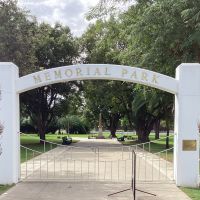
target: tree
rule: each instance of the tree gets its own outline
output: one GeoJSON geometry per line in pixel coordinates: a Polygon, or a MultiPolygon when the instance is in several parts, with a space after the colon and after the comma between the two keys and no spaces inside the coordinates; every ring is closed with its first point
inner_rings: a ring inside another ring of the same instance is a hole
{"type": "MultiPolygon", "coordinates": [[[[121,22],[123,27],[123,31],[126,36],[127,41],[125,42],[127,49],[121,53],[122,62],[131,65],[139,64],[148,69],[149,69],[172,76],[174,76],[175,69],[181,62],[199,62],[199,50],[200,44],[198,35],[200,34],[198,27],[199,23],[198,13],[199,1],[170,1],[139,1],[136,5],[131,7],[128,11],[121,16],[121,22]]],[[[167,121],[168,125],[172,119],[173,99],[172,95],[165,95],[163,103],[160,107],[161,115],[163,112],[163,116],[167,121]],[[171,115],[165,118],[167,114],[171,115]]],[[[169,125],[167,131],[169,134],[169,125]]],[[[160,93],[158,97],[159,100],[160,93]]]]}
{"type": "MultiPolygon", "coordinates": [[[[163,73],[167,75],[174,76],[175,69],[181,62],[199,62],[200,56],[199,57],[200,43],[199,37],[200,31],[199,26],[200,22],[199,13],[199,1],[180,0],[176,1],[170,0],[167,1],[163,0],[158,0],[154,1],[150,0],[139,0],[134,4],[131,5],[127,11],[117,17],[119,18],[117,25],[121,30],[118,37],[124,36],[122,42],[124,48],[118,53],[119,62],[123,64],[141,66],[145,68],[163,73]]],[[[166,99],[169,101],[163,101],[163,103],[160,107],[160,114],[163,118],[163,112],[168,113],[166,112],[172,113],[173,103],[172,95],[167,96],[162,100],[166,99]],[[168,107],[168,110],[163,109],[168,107]]],[[[106,3],[110,1],[113,6],[113,2],[118,2],[118,0],[104,1],[102,0],[103,5],[98,11],[102,9],[106,11],[106,3]]],[[[160,99],[163,95],[159,93],[156,93],[157,99],[160,99]]],[[[153,117],[155,111],[142,108],[145,110],[153,112],[153,117]]],[[[98,13],[104,17],[104,13],[98,13]]],[[[139,116],[140,108],[137,113],[139,116]]],[[[145,104],[148,109],[147,102],[145,104]]]]}
{"type": "Polygon", "coordinates": [[[116,131],[119,126],[120,119],[124,116],[126,115],[128,116],[128,120],[133,121],[129,118],[132,117],[132,113],[131,115],[132,110],[131,103],[134,97],[132,91],[132,84],[122,83],[124,82],[112,81],[89,81],[85,83],[84,82],[83,88],[84,86],[84,95],[86,103],[86,108],[89,112],[91,118],[93,118],[94,127],[99,125],[98,124],[99,114],[102,113],[102,116],[104,127],[105,128],[109,129],[112,136],[112,137],[116,137],[116,131]]]}
{"type": "Polygon", "coordinates": [[[12,62],[19,66],[20,75],[24,75],[30,72],[34,71],[34,64],[36,60],[34,53],[34,38],[36,30],[36,23],[35,19],[31,16],[29,16],[27,12],[21,9],[17,5],[17,0],[0,0],[0,62],[12,62]]]}
{"type": "Polygon", "coordinates": [[[105,18],[110,15],[117,15],[121,13],[126,10],[127,4],[132,5],[130,4],[131,2],[135,3],[135,1],[133,0],[99,0],[99,1],[96,6],[92,7],[88,13],[87,14],[87,19],[90,20],[95,18],[99,19],[105,18]]]}
{"type": "Polygon", "coordinates": [[[139,142],[145,142],[149,141],[149,135],[157,121],[165,120],[169,122],[169,124],[172,120],[172,113],[173,99],[171,94],[166,94],[165,92],[159,91],[156,89],[149,88],[145,86],[140,86],[138,85],[135,89],[135,97],[133,101],[133,120],[138,138],[139,142]]]}
{"type": "MultiPolygon", "coordinates": [[[[38,70],[49,69],[49,68],[72,64],[78,54],[78,51],[75,39],[72,36],[70,31],[68,27],[61,26],[60,24],[56,24],[54,28],[49,25],[44,23],[38,27],[37,34],[35,37],[35,44],[36,48],[35,53],[37,60],[35,66],[38,70]]],[[[63,96],[67,97],[70,92],[74,91],[74,83],[70,82],[71,83],[60,84],[56,84],[43,87],[27,92],[21,95],[21,99],[24,105],[34,124],[36,124],[40,136],[41,142],[45,139],[45,134],[48,127],[55,118],[57,114],[56,111],[58,111],[57,107],[59,102],[59,98],[63,96]]]]}
{"type": "Polygon", "coordinates": [[[65,129],[68,134],[70,133],[71,134],[85,134],[89,133],[89,128],[86,121],[85,120],[85,119],[79,116],[75,115],[67,115],[59,119],[59,123],[61,128],[65,129]]]}
{"type": "MultiPolygon", "coordinates": [[[[128,84],[120,82],[114,81],[110,81],[102,82],[95,81],[91,82],[84,83],[84,91],[86,100],[87,110],[91,110],[91,112],[88,112],[89,116],[93,118],[93,123],[97,125],[99,113],[102,112],[105,126],[107,128],[111,131],[111,136],[115,137],[116,130],[117,130],[120,118],[126,113],[130,124],[133,128],[131,118],[132,116],[131,111],[132,113],[131,103],[133,98],[132,93],[132,84],[128,84]]],[[[98,20],[95,24],[90,26],[86,32],[82,35],[81,42],[82,51],[86,57],[84,61],[86,63],[101,63],[120,64],[120,60],[119,53],[124,49],[123,42],[123,37],[118,33],[120,33],[117,21],[114,17],[111,17],[109,21],[98,20]]]]}
{"type": "Polygon", "coordinates": [[[133,118],[136,132],[138,136],[138,140],[141,142],[145,142],[149,141],[149,135],[152,129],[155,122],[155,117],[153,114],[153,112],[157,109],[157,105],[150,104],[152,105],[150,107],[149,104],[149,97],[151,96],[144,95],[143,90],[140,88],[138,88],[136,94],[136,96],[133,102],[133,118]]]}
{"type": "Polygon", "coordinates": [[[124,37],[120,37],[120,33],[117,21],[113,16],[109,21],[98,20],[95,24],[90,25],[86,32],[85,32],[80,40],[81,50],[86,56],[84,60],[84,63],[105,63],[116,64],[120,64],[120,60],[118,55],[119,55],[121,50],[124,48],[122,44],[123,38],[124,37]]]}
{"type": "Polygon", "coordinates": [[[127,51],[122,52],[123,61],[133,65],[137,64],[141,65],[145,68],[151,69],[174,77],[175,69],[180,63],[187,62],[199,62],[199,36],[198,38],[199,31],[198,27],[199,19],[197,18],[199,2],[186,0],[187,1],[177,0],[179,1],[167,0],[169,1],[161,0],[152,1],[148,0],[139,1],[128,9],[129,10],[120,16],[121,22],[123,27],[123,31],[126,36],[127,51]],[[191,14],[191,10],[194,10],[194,18],[191,14]]]}

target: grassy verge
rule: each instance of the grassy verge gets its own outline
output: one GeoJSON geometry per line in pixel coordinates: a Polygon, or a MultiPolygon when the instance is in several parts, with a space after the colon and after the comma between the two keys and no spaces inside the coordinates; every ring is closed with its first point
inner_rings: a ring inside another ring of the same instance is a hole
{"type": "Polygon", "coordinates": [[[0,185],[0,195],[4,193],[9,189],[14,186],[12,185],[0,185]]]}
{"type": "MultiPolygon", "coordinates": [[[[96,137],[98,136],[98,133],[92,133],[90,134],[70,134],[70,137],[75,138],[77,137],[81,138],[96,137]]],[[[103,136],[107,139],[110,138],[110,132],[103,132],[103,136]]],[[[120,137],[121,133],[116,133],[116,136],[119,137],[120,137]]]]}
{"type": "MultiPolygon", "coordinates": [[[[40,139],[39,141],[39,136],[36,134],[30,134],[26,135],[21,135],[20,137],[22,146],[24,144],[29,144],[27,145],[32,144],[39,143],[40,139]]],[[[46,140],[52,142],[61,144],[62,142],[62,137],[67,136],[66,134],[60,135],[47,134],[46,136],[46,140]]],[[[75,140],[74,138],[73,142],[77,142],[76,138],[75,140]]],[[[72,135],[69,136],[72,137],[72,135]]]]}
{"type": "MultiPolygon", "coordinates": [[[[150,141],[152,141],[149,145],[149,143],[144,144],[140,144],[135,140],[137,140],[137,136],[136,135],[132,135],[132,140],[127,140],[122,142],[123,145],[138,145],[138,147],[143,148],[147,151],[153,153],[158,153],[158,155],[162,157],[162,158],[167,160],[171,162],[173,161],[173,149],[166,152],[161,152],[166,150],[166,136],[161,134],[160,139],[161,140],[155,141],[155,134],[151,133],[149,139],[150,137],[150,141]],[[162,153],[159,153],[160,152],[162,153]]],[[[172,148],[173,146],[173,137],[170,137],[169,140],[169,148],[172,148]]]]}
{"type": "MultiPolygon", "coordinates": [[[[21,145],[22,145],[35,151],[27,150],[25,148],[21,148],[21,163],[25,162],[25,161],[33,158],[39,155],[40,154],[34,151],[42,152],[46,152],[56,147],[57,145],[46,143],[44,149],[44,145],[39,143],[40,141],[38,136],[36,135],[38,134],[32,134],[28,135],[21,135],[20,139],[21,141],[21,145]]],[[[62,142],[62,137],[67,135],[61,135],[63,136],[59,137],[56,135],[46,135],[46,140],[51,142],[61,144],[62,142]]],[[[75,143],[79,141],[73,138],[73,143],[75,143]]]]}
{"type": "Polygon", "coordinates": [[[185,188],[181,187],[180,189],[185,193],[193,200],[199,200],[200,198],[200,190],[198,187],[197,189],[191,188],[185,188]]]}

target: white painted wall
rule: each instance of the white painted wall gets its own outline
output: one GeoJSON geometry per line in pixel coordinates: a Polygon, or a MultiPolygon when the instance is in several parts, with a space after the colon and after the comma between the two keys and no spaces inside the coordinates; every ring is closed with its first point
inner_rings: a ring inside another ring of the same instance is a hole
{"type": "Polygon", "coordinates": [[[16,81],[18,78],[18,67],[11,63],[0,63],[0,88],[1,92],[0,109],[0,122],[4,124],[4,129],[3,134],[1,139],[2,149],[2,153],[0,157],[0,184],[8,184],[17,183],[19,179],[19,151],[20,153],[19,143],[19,96],[16,92],[16,81]]]}
{"type": "Polygon", "coordinates": [[[176,134],[174,142],[175,146],[175,158],[174,156],[175,164],[175,178],[177,186],[182,186],[197,187],[199,183],[199,135],[198,128],[197,124],[200,116],[200,64],[191,64],[182,64],[177,68],[176,73],[176,77],[179,82],[178,94],[175,97],[175,134],[176,134]],[[183,140],[197,140],[197,147],[196,151],[183,151],[183,140]]]}

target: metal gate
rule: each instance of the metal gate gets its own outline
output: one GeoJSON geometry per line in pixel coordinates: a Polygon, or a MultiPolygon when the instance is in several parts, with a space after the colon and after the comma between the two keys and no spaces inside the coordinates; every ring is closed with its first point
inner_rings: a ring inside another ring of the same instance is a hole
{"type": "Polygon", "coordinates": [[[130,146],[114,147],[84,147],[65,146],[49,142],[44,142],[44,152],[35,151],[24,146],[21,146],[21,150],[24,151],[25,156],[24,161],[21,165],[21,180],[89,180],[130,182],[132,178],[133,166],[132,154],[134,149],[137,157],[136,170],[137,171],[136,178],[137,181],[166,181],[173,180],[173,164],[168,161],[168,153],[174,149],[172,148],[153,154],[148,151],[152,144],[148,143],[130,146]],[[49,151],[45,152],[47,148],[49,151]],[[145,148],[147,145],[149,148],[145,148]]]}
{"type": "Polygon", "coordinates": [[[130,152],[123,150],[123,156],[121,150],[114,148],[108,150],[103,149],[103,147],[99,148],[86,148],[68,147],[59,145],[58,147],[47,152],[43,153],[31,150],[23,146],[20,147],[26,152],[25,155],[26,155],[25,162],[21,166],[21,179],[24,180],[52,179],[89,180],[93,180],[126,181],[131,180],[131,173],[132,165],[130,156],[130,152]]]}

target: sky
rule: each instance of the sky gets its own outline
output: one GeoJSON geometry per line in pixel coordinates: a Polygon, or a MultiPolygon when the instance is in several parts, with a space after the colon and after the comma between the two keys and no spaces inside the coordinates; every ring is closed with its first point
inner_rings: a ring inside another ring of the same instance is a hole
{"type": "Polygon", "coordinates": [[[85,15],[89,9],[97,4],[98,0],[18,0],[18,2],[19,6],[27,10],[29,10],[32,15],[36,17],[39,22],[43,22],[44,21],[52,25],[56,23],[54,22],[59,22],[70,27],[72,33],[76,36],[81,36],[81,35],[87,27],[89,23],[85,18],[85,15]]]}

